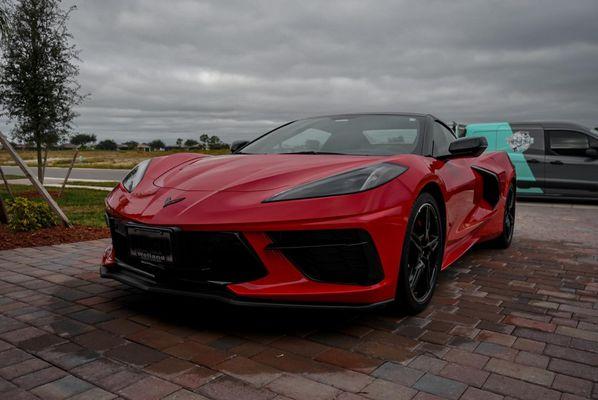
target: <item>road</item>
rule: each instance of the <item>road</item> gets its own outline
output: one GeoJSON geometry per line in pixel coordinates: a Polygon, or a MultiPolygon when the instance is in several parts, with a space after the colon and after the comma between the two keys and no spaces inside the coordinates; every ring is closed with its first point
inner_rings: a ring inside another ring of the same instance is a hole
{"type": "MultiPolygon", "coordinates": [[[[121,180],[130,170],[124,169],[105,169],[83,168],[74,168],[71,173],[70,179],[82,179],[117,181],[121,180]]],[[[64,168],[48,167],[46,170],[46,177],[53,178],[64,178],[69,168],[64,168]]],[[[22,175],[22,172],[19,167],[13,166],[1,166],[5,174],[18,175],[22,175]]],[[[30,172],[35,175],[37,174],[37,168],[29,168],[30,172]]]]}

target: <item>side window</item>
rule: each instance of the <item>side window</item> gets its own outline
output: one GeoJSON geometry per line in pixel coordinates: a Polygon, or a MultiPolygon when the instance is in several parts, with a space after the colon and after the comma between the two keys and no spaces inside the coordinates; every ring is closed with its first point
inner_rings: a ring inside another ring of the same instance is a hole
{"type": "Polygon", "coordinates": [[[453,133],[447,128],[443,125],[435,121],[433,132],[433,140],[434,144],[433,151],[434,156],[439,156],[448,154],[449,145],[456,139],[453,133]]]}
{"type": "Polygon", "coordinates": [[[453,131],[449,129],[443,125],[441,125],[441,129],[443,130],[445,137],[446,137],[449,144],[456,140],[456,137],[453,131]]]}
{"type": "Polygon", "coordinates": [[[534,128],[523,126],[511,125],[513,135],[507,138],[507,144],[514,152],[521,152],[527,155],[533,155],[542,156],[546,153],[545,144],[544,130],[536,127],[534,128]]]}
{"type": "Polygon", "coordinates": [[[589,140],[587,135],[575,131],[553,130],[549,132],[550,149],[553,154],[565,156],[578,156],[583,157],[586,155],[586,151],[589,147],[589,140]]]}

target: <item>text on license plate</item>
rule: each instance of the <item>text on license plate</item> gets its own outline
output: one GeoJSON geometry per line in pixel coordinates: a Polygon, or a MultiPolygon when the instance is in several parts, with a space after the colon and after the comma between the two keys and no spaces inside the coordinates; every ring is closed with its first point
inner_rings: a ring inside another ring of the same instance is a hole
{"type": "Polygon", "coordinates": [[[164,230],[153,230],[133,227],[129,227],[128,232],[130,255],[143,261],[155,263],[171,263],[173,260],[171,238],[171,232],[164,230]]]}

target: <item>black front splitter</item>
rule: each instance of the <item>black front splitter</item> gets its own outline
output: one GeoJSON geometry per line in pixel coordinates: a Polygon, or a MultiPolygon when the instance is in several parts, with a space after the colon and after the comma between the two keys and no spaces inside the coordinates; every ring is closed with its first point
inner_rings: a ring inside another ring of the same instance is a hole
{"type": "Polygon", "coordinates": [[[161,286],[149,282],[144,279],[128,273],[119,268],[115,269],[102,266],[100,270],[101,277],[106,278],[113,279],[146,292],[160,294],[180,296],[216,301],[237,306],[252,307],[277,308],[312,309],[349,310],[366,310],[375,309],[392,302],[392,299],[380,302],[368,304],[316,303],[307,303],[279,302],[273,301],[242,298],[234,295],[229,292],[199,292],[175,289],[161,286]]]}

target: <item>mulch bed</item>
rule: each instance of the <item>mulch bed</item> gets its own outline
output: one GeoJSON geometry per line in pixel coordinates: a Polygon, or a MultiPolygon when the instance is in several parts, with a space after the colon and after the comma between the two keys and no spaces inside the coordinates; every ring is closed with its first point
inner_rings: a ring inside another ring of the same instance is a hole
{"type": "Polygon", "coordinates": [[[50,228],[46,228],[31,232],[17,232],[10,230],[6,225],[0,225],[0,250],[5,250],[23,247],[28,247],[43,246],[77,242],[105,238],[109,237],[110,233],[108,228],[101,228],[82,226],[76,226],[69,228],[58,226],[50,228]]]}

